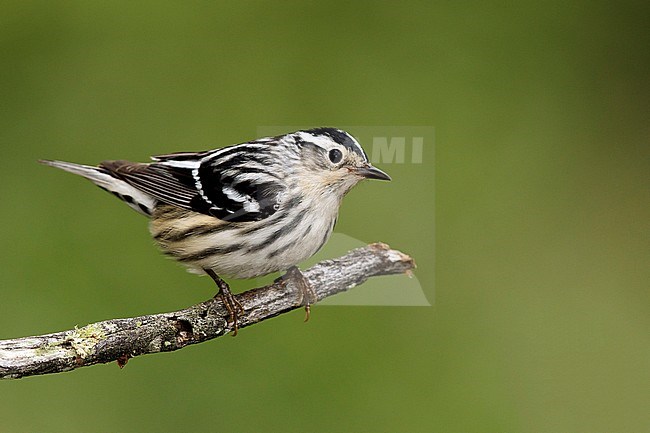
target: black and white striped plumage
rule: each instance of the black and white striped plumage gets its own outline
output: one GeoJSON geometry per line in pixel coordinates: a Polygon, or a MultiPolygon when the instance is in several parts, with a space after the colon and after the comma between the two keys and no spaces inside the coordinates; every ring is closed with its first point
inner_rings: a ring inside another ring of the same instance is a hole
{"type": "Polygon", "coordinates": [[[249,278],[287,269],[315,254],[328,239],[336,221],[341,199],[356,183],[365,178],[390,179],[385,173],[371,166],[360,144],[346,132],[332,128],[317,128],[274,137],[260,139],[232,146],[198,153],[179,153],[154,157],[152,163],[134,163],[126,161],[106,161],[95,167],[56,161],[41,162],[85,177],[119,197],[135,210],[151,217],[150,230],[154,238],[165,253],[196,271],[211,270],[217,274],[238,278],[249,278]]]}

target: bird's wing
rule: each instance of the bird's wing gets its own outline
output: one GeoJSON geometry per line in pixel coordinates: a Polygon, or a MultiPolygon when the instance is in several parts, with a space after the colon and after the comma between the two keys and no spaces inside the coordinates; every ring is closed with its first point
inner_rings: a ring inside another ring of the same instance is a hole
{"type": "Polygon", "coordinates": [[[107,161],[102,163],[100,167],[145,193],[162,202],[216,217],[223,220],[241,222],[262,220],[276,212],[285,190],[285,185],[280,175],[267,169],[270,156],[268,152],[256,151],[241,145],[200,153],[184,153],[154,157],[154,162],[148,164],[123,161],[107,161]]]}

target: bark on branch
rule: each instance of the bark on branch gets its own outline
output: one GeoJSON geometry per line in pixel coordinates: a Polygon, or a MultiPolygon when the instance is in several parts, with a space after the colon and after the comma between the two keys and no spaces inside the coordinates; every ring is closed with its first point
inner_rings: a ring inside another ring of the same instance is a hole
{"type": "MultiPolygon", "coordinates": [[[[174,351],[189,345],[203,342],[230,333],[232,324],[228,322],[228,312],[219,298],[213,298],[180,311],[129,318],[107,320],[71,330],[44,335],[0,341],[0,378],[15,378],[67,371],[90,365],[115,361],[122,367],[131,358],[144,354],[174,351]]],[[[323,261],[302,272],[319,300],[352,288],[366,281],[369,277],[410,272],[416,266],[410,257],[383,244],[373,244],[354,250],[339,259],[323,261]]],[[[243,328],[301,307],[302,293],[291,279],[279,279],[271,285],[250,290],[235,296],[246,312],[239,317],[239,327],[243,328]]]]}

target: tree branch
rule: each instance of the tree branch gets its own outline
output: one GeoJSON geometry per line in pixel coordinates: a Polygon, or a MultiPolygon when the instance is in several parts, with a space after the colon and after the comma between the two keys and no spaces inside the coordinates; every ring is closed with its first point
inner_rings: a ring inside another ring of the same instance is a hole
{"type": "MultiPolygon", "coordinates": [[[[226,334],[232,330],[232,324],[228,322],[229,315],[220,298],[214,298],[179,311],[122,319],[115,319],[94,323],[81,328],[44,335],[0,341],[0,378],[15,378],[67,371],[90,365],[115,361],[123,368],[129,358],[145,354],[174,351],[189,345],[203,342],[226,334]]],[[[338,259],[323,261],[304,271],[304,275],[319,300],[347,290],[366,281],[368,277],[409,272],[416,266],[410,257],[383,244],[372,244],[355,250],[338,259]]],[[[271,285],[250,290],[235,296],[246,312],[239,317],[239,327],[243,328],[301,307],[302,293],[292,279],[279,278],[271,285]]]]}

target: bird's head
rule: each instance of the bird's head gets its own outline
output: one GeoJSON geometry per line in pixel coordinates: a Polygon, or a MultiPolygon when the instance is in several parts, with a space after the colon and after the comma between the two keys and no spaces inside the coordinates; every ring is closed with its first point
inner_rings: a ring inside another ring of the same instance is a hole
{"type": "Polygon", "coordinates": [[[288,135],[295,142],[296,158],[296,174],[304,189],[313,189],[321,193],[327,191],[341,197],[347,193],[350,189],[363,179],[391,180],[390,176],[381,170],[371,165],[366,154],[356,139],[346,132],[335,128],[325,127],[299,131],[288,135]]]}

